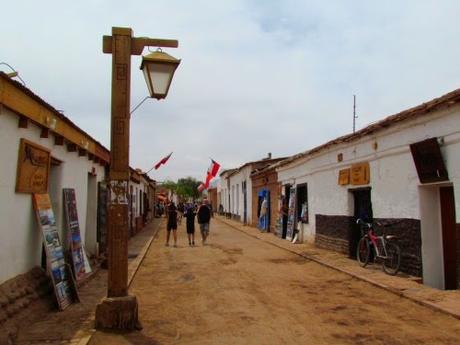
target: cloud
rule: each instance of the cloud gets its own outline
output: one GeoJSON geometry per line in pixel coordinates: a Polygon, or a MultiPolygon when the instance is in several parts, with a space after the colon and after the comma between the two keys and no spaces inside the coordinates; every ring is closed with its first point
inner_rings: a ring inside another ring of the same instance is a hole
{"type": "MultiPolygon", "coordinates": [[[[63,109],[72,120],[104,144],[109,147],[111,57],[102,53],[102,36],[111,34],[111,26],[132,26],[135,35],[179,39],[180,48],[165,50],[182,60],[167,99],[161,102],[147,101],[133,114],[131,124],[131,166],[147,169],[167,153],[174,151],[173,159],[151,176],[159,179],[189,176],[202,179],[212,157],[229,169],[247,161],[262,158],[270,151],[275,156],[295,154],[351,131],[353,94],[357,94],[359,127],[457,88],[460,74],[457,18],[460,14],[460,4],[456,1],[389,1],[380,3],[367,1],[243,1],[138,1],[130,6],[120,1],[83,1],[64,4],[56,0],[44,2],[25,1],[5,3],[1,9],[6,13],[21,13],[21,18],[5,15],[0,23],[2,33],[2,59],[18,69],[30,88],[58,109],[63,109]]],[[[141,57],[132,57],[131,108],[147,95],[144,79],[138,69],[141,57]]]]}

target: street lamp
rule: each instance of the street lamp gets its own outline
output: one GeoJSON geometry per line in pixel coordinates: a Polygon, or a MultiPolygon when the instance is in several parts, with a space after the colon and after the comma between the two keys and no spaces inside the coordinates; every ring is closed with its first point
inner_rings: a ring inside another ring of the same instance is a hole
{"type": "MultiPolygon", "coordinates": [[[[129,162],[130,103],[131,55],[141,55],[145,46],[152,46],[177,48],[178,40],[155,39],[143,37],[134,37],[131,28],[112,27],[112,36],[103,36],[103,53],[112,54],[112,88],[111,111],[111,153],[108,188],[110,193],[107,210],[108,248],[108,282],[107,297],[96,307],[95,328],[124,329],[133,329],[141,327],[138,318],[138,306],[136,297],[128,294],[128,238],[129,226],[128,203],[128,182],[130,177],[129,162]]],[[[155,59],[142,63],[152,84],[147,83],[151,96],[160,99],[166,97],[174,72],[180,61],[171,57],[167,58],[161,55],[155,59]],[[174,64],[171,59],[177,60],[174,64]]]]}
{"type": "Polygon", "coordinates": [[[143,71],[144,75],[151,98],[156,98],[157,100],[164,99],[167,95],[174,73],[181,60],[175,58],[159,49],[153,53],[143,56],[140,68],[143,71]]]}

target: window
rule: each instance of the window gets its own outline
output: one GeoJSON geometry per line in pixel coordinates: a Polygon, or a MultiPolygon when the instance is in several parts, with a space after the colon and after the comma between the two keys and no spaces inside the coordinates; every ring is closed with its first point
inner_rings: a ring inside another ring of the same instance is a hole
{"type": "Polygon", "coordinates": [[[297,185],[297,217],[298,221],[303,223],[307,223],[309,222],[308,213],[308,191],[307,184],[297,185]]]}

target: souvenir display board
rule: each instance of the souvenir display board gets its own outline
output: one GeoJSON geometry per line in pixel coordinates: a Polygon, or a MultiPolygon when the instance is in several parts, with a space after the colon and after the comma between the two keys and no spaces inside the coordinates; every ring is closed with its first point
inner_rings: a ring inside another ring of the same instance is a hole
{"type": "Polygon", "coordinates": [[[75,279],[78,281],[84,278],[86,274],[91,272],[91,270],[82,244],[79,226],[75,190],[71,188],[63,188],[64,206],[70,246],[71,257],[75,279]]]}
{"type": "Polygon", "coordinates": [[[25,139],[21,138],[19,150],[17,169],[16,186],[16,192],[21,193],[46,193],[48,189],[48,182],[50,162],[51,160],[49,150],[25,139]]]}
{"type": "Polygon", "coordinates": [[[63,310],[72,303],[79,300],[76,286],[69,268],[65,261],[63,248],[59,238],[54,214],[51,206],[51,202],[48,194],[33,194],[33,202],[38,224],[43,235],[43,239],[47,260],[47,268],[52,280],[55,293],[59,309],[63,310]]]}
{"type": "Polygon", "coordinates": [[[288,207],[289,205],[288,218],[287,226],[286,239],[287,239],[291,241],[293,237],[296,220],[296,189],[295,187],[291,187],[290,191],[289,202],[288,207]]]}

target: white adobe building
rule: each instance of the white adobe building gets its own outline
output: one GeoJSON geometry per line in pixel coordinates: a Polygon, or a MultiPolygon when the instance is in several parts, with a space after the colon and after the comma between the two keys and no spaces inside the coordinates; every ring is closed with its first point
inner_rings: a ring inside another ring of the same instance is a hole
{"type": "MultiPolygon", "coordinates": [[[[336,139],[278,163],[277,172],[284,196],[303,187],[307,213],[305,219],[294,226],[299,226],[304,239],[323,247],[355,255],[359,233],[354,224],[357,217],[372,219],[391,225],[388,230],[397,234],[402,251],[402,271],[422,277],[425,284],[442,289],[454,289],[460,287],[460,89],[433,100],[391,116],[351,134],[336,139]]],[[[299,203],[293,203],[298,208],[294,211],[299,216],[299,203]]]]}
{"type": "Polygon", "coordinates": [[[107,149],[73,123],[66,117],[27,88],[0,72],[0,162],[0,236],[0,283],[30,270],[35,266],[42,266],[42,235],[39,229],[33,207],[31,193],[25,192],[17,192],[16,185],[19,178],[19,168],[22,162],[18,161],[21,139],[25,139],[33,147],[49,151],[51,158],[47,178],[47,189],[51,199],[61,242],[66,246],[67,236],[64,224],[63,188],[71,188],[75,189],[81,238],[88,254],[97,254],[98,222],[98,190],[100,183],[105,177],[105,169],[108,165],[110,155],[107,149]]]}

